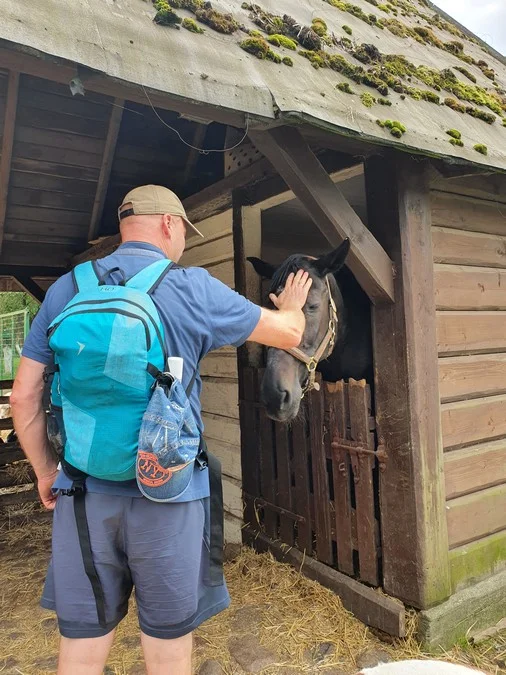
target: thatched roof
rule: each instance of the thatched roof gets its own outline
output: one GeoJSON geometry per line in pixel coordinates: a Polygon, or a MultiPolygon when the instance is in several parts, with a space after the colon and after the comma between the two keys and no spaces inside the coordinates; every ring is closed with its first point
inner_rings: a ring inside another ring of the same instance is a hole
{"type": "Polygon", "coordinates": [[[237,25],[225,19],[233,33],[225,34],[202,22],[221,22],[223,17],[202,6],[203,0],[169,0],[177,18],[164,0],[158,0],[158,20],[197,18],[205,32],[201,34],[153,22],[157,9],[149,0],[88,0],[82,3],[65,0],[42,0],[29,4],[3,0],[0,36],[10,48],[21,45],[95,69],[117,79],[192,101],[251,114],[251,123],[259,119],[298,119],[340,134],[360,136],[370,141],[400,145],[429,154],[466,160],[506,170],[506,63],[503,57],[423,0],[353,0],[353,5],[343,0],[263,0],[260,6],[233,0],[213,1],[212,10],[231,14],[237,25]],[[268,33],[283,33],[294,40],[290,50],[268,33]],[[259,58],[244,50],[244,46],[265,58],[259,58]],[[286,60],[277,64],[277,55],[286,60]],[[252,37],[247,31],[260,31],[252,37]]]}

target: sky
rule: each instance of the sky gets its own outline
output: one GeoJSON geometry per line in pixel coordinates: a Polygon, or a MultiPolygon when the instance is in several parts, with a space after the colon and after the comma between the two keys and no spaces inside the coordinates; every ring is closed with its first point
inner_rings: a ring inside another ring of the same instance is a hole
{"type": "Polygon", "coordinates": [[[432,0],[435,4],[501,53],[506,56],[506,0],[432,0]]]}

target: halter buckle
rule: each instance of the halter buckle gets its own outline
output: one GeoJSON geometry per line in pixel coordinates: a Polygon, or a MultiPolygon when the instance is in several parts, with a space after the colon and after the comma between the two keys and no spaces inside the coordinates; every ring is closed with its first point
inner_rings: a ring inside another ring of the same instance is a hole
{"type": "Polygon", "coordinates": [[[307,366],[308,371],[311,373],[315,372],[318,365],[318,362],[313,356],[310,361],[306,364],[307,366]]]}

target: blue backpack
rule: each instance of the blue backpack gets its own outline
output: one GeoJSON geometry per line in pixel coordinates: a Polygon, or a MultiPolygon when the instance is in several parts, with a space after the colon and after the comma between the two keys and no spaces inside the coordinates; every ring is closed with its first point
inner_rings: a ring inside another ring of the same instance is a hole
{"type": "Polygon", "coordinates": [[[174,263],[164,258],[153,263],[128,280],[124,278],[119,285],[106,285],[104,279],[109,273],[120,269],[109,270],[101,277],[92,261],[79,265],[73,271],[77,293],[50,325],[48,331],[49,345],[54,354],[54,376],[51,388],[51,408],[56,421],[63,453],[62,466],[99,479],[122,481],[135,478],[137,450],[142,419],[148,405],[155,380],[166,364],[166,355],[163,324],[150,296],[174,263]]]}

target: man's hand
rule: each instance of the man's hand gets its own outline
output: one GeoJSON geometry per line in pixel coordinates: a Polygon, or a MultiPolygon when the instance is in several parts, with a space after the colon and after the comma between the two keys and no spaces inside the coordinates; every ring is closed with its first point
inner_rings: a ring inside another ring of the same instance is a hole
{"type": "Polygon", "coordinates": [[[299,269],[295,275],[292,272],[288,277],[283,291],[277,297],[273,292],[268,296],[278,310],[291,311],[302,310],[307,300],[307,297],[312,284],[312,279],[306,271],[299,269]]]}
{"type": "Polygon", "coordinates": [[[38,477],[37,486],[40,498],[45,508],[49,510],[54,510],[56,503],[57,495],[52,492],[51,488],[56,478],[58,472],[56,469],[51,473],[39,478],[38,477]]]}

